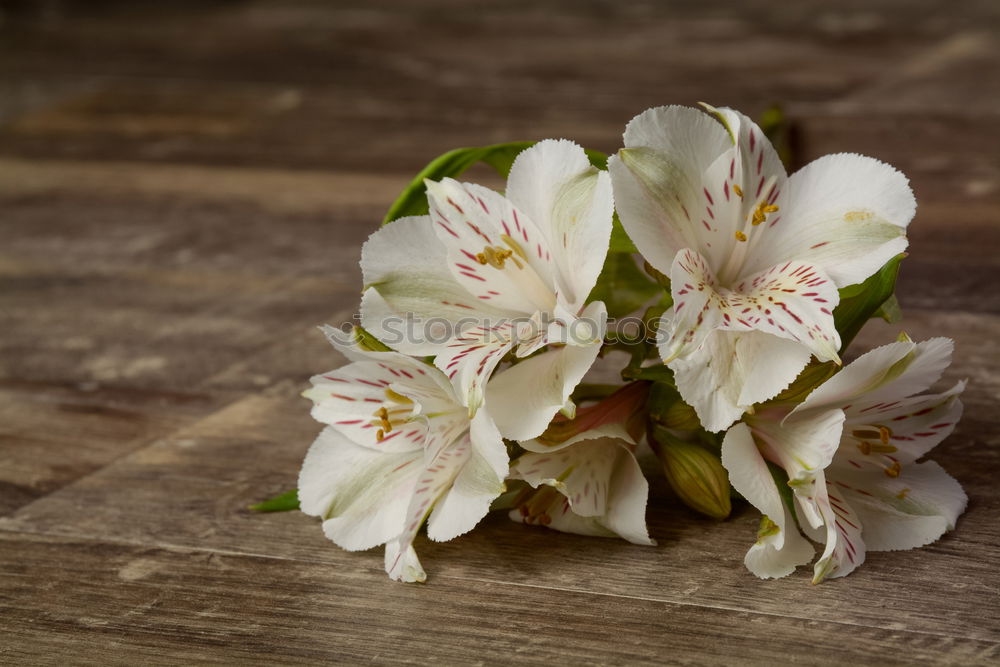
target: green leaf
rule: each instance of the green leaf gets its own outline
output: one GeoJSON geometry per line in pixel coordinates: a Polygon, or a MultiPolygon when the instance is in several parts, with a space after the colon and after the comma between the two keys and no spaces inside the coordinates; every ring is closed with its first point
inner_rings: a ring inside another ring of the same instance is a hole
{"type": "Polygon", "coordinates": [[[604,301],[607,307],[609,316],[616,319],[633,312],[662,291],[661,287],[647,277],[637,266],[632,256],[626,253],[609,253],[606,258],[604,266],[587,301],[604,301]]]}
{"type": "Polygon", "coordinates": [[[898,300],[893,293],[882,305],[876,313],[876,316],[880,317],[885,321],[889,323],[896,323],[902,320],[902,312],[898,300]]]}
{"type": "Polygon", "coordinates": [[[906,255],[902,253],[889,261],[878,271],[861,284],[847,287],[840,291],[840,303],[834,311],[834,318],[836,327],[841,336],[842,343],[841,352],[843,352],[868,320],[879,312],[883,305],[894,296],[894,290],[900,262],[906,255]]]}
{"type": "Polygon", "coordinates": [[[794,161],[791,124],[780,106],[772,105],[761,113],[758,119],[758,124],[761,130],[771,143],[786,169],[790,169],[794,161]]]}
{"type": "Polygon", "coordinates": [[[675,381],[673,373],[667,366],[661,363],[658,363],[636,369],[629,368],[623,369],[622,374],[623,379],[630,380],[646,380],[673,385],[675,381]]]}
{"type": "Polygon", "coordinates": [[[364,350],[382,352],[391,351],[391,349],[380,341],[371,333],[359,325],[355,325],[353,330],[356,341],[364,350]]]}
{"type": "Polygon", "coordinates": [[[608,155],[602,152],[590,149],[584,149],[587,156],[592,165],[598,169],[603,170],[607,170],[608,155]]]}
{"type": "Polygon", "coordinates": [[[609,253],[621,253],[634,254],[638,252],[637,248],[625,231],[616,212],[614,213],[609,248],[609,253]]]}
{"type": "Polygon", "coordinates": [[[278,512],[295,510],[299,509],[298,491],[294,489],[259,503],[249,506],[249,509],[259,512],[278,512]]]}
{"type": "Polygon", "coordinates": [[[522,151],[532,146],[535,142],[521,141],[498,144],[482,147],[454,149],[434,159],[416,175],[391,206],[383,221],[383,225],[402,217],[428,214],[429,209],[425,194],[424,179],[437,181],[447,177],[457,177],[479,161],[492,166],[502,177],[507,175],[517,155],[522,151]]]}

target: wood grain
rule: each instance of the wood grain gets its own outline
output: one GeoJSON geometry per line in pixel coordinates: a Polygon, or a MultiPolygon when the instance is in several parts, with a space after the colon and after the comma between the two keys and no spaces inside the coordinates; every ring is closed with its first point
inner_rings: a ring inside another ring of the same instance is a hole
{"type": "Polygon", "coordinates": [[[995,664],[1000,658],[1000,497],[995,480],[1000,453],[1000,258],[1000,111],[1000,8],[989,2],[860,1],[637,3],[508,0],[363,3],[230,1],[159,3],[51,1],[0,3],[0,507],[0,662],[18,664],[360,663],[527,664],[995,664]],[[360,294],[359,249],[400,187],[430,158],[455,146],[562,135],[606,152],[616,150],[625,121],[648,106],[703,100],[756,112],[780,102],[792,125],[798,164],[830,152],[855,151],[886,160],[909,175],[920,204],[898,290],[905,317],[899,324],[873,322],[861,333],[852,356],[906,332],[916,339],[945,334],[956,339],[955,362],[944,381],[969,378],[963,423],[933,456],[965,486],[971,501],[956,530],[927,549],[873,554],[856,574],[813,587],[805,572],[774,583],[758,581],[741,566],[755,533],[755,515],[742,505],[727,523],[700,519],[679,505],[649,460],[651,548],[518,526],[496,514],[470,534],[442,545],[418,538],[427,586],[389,583],[378,552],[346,553],[326,541],[315,521],[297,513],[259,516],[246,505],[293,486],[303,454],[318,430],[299,394],[310,375],[343,363],[314,327],[351,320],[360,294]]]}
{"type": "MultiPolygon", "coordinates": [[[[840,664],[843,655],[836,624],[822,626],[810,621],[617,595],[594,595],[501,582],[471,582],[443,580],[433,587],[401,586],[365,573],[333,572],[327,564],[224,554],[209,551],[166,549],[12,535],[0,536],[0,544],[17,547],[20,558],[0,548],[0,579],[9,595],[0,605],[11,624],[6,635],[16,643],[0,655],[9,660],[53,665],[87,645],[89,662],[121,664],[175,662],[276,663],[460,663],[583,664],[653,662],[692,664],[723,660],[744,664],[768,661],[778,645],[787,656],[808,655],[811,664],[840,664]]],[[[1000,650],[996,643],[852,625],[849,629],[855,649],[899,663],[933,659],[947,653],[955,661],[983,662],[998,658],[1000,650]]]]}

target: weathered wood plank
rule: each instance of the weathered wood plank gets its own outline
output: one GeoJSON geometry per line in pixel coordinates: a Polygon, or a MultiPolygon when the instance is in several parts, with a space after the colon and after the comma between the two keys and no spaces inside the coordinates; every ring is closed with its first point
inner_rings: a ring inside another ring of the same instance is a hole
{"type": "Polygon", "coordinates": [[[281,165],[413,171],[429,158],[457,145],[564,135],[600,149],[614,150],[625,122],[642,109],[661,104],[707,100],[756,113],[771,103],[784,103],[792,116],[804,120],[836,110],[854,126],[873,116],[924,153],[946,154],[957,136],[977,140],[994,125],[996,89],[984,89],[981,73],[996,68],[994,40],[982,27],[997,16],[987,3],[965,2],[948,16],[908,3],[845,6],[835,10],[807,5],[795,13],[769,6],[646,5],[629,9],[598,4],[563,2],[542,12],[529,3],[513,6],[505,2],[470,8],[457,3],[440,12],[402,2],[391,11],[391,22],[366,6],[317,9],[311,2],[280,7],[257,3],[202,11],[195,21],[190,10],[117,13],[83,19],[12,22],[0,47],[0,76],[30,101],[15,106],[0,134],[2,152],[27,156],[281,165]],[[949,127],[943,143],[920,129],[930,111],[972,121],[949,127]]]}
{"type": "Polygon", "coordinates": [[[532,587],[530,583],[477,582],[471,594],[468,581],[440,580],[433,586],[405,586],[335,569],[326,564],[188,550],[162,549],[32,537],[0,533],[0,615],[5,625],[2,656],[13,663],[168,664],[211,661],[258,664],[336,662],[480,664],[640,664],[771,663],[775,658],[787,663],[842,664],[847,646],[853,653],[884,664],[916,663],[986,664],[1000,656],[996,641],[958,640],[945,636],[834,622],[823,623],[747,611],[739,612],[611,594],[598,596],[532,587]]]}
{"type": "Polygon", "coordinates": [[[2,381],[0,385],[0,515],[6,514],[80,477],[93,472],[114,460],[209,413],[225,402],[224,392],[206,393],[135,390],[126,391],[102,388],[95,383],[61,386],[39,383],[2,381]]]}

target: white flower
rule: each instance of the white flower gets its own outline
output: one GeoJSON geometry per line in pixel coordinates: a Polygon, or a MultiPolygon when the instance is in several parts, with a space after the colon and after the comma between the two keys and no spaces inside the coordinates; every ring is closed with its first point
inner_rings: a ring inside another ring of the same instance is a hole
{"type": "Polygon", "coordinates": [[[629,122],[624,135],[625,148],[609,161],[618,211],[625,229],[652,266],[670,277],[674,304],[660,322],[660,353],[675,374],[678,388],[709,431],[724,430],[752,405],[775,396],[795,378],[814,353],[820,360],[839,360],[840,339],[831,313],[839,301],[838,288],[861,282],[906,247],[905,228],[915,212],[915,200],[904,176],[886,164],[860,155],[840,154],[819,158],[789,178],[769,141],[752,121],[731,109],[709,109],[715,117],[691,108],[672,106],[647,110],[629,122]]]}
{"type": "Polygon", "coordinates": [[[524,441],[520,444],[529,451],[517,459],[511,466],[511,479],[520,479],[541,490],[534,492],[509,515],[515,521],[542,525],[565,532],[596,536],[619,536],[635,544],[655,545],[648,535],[645,516],[648,492],[648,484],[634,456],[635,442],[620,424],[608,424],[579,433],[560,443],[551,443],[541,440],[524,441]]]}
{"type": "Polygon", "coordinates": [[[937,381],[949,363],[953,345],[949,339],[937,338],[916,344],[907,339],[875,349],[857,359],[817,388],[798,406],[771,405],[729,429],[723,442],[722,459],[734,488],[764,514],[757,542],[749,551],[744,562],[753,573],[764,578],[784,576],[812,559],[814,549],[799,533],[766,462],[785,469],[799,525],[808,536],[826,546],[814,569],[814,582],[848,574],[864,561],[866,550],[907,550],[933,542],[953,526],[966,505],[966,497],[958,483],[933,462],[916,462],[953,430],[963,410],[959,397],[964,381],[942,393],[918,395],[937,381]]]}
{"type": "Polygon", "coordinates": [[[422,582],[426,577],[411,543],[426,518],[429,538],[440,541],[449,540],[471,530],[488,511],[491,501],[501,493],[508,468],[507,451],[485,408],[471,420],[446,377],[434,367],[395,352],[370,352],[356,346],[336,345],[353,362],[337,370],[312,378],[313,387],[304,394],[314,402],[312,417],[328,425],[313,444],[304,461],[299,480],[299,496],[302,512],[322,518],[325,535],[346,550],[364,550],[386,543],[385,568],[392,579],[422,582]]]}
{"type": "Polygon", "coordinates": [[[363,247],[362,264],[366,289],[362,303],[362,325],[393,348],[412,355],[434,355],[434,364],[450,377],[472,413],[484,402],[486,380],[510,350],[522,359],[550,344],[566,344],[524,360],[497,376],[491,385],[490,411],[504,436],[516,439],[532,438],[542,432],[596,358],[603,338],[606,312],[601,301],[584,306],[604,262],[610,237],[613,205],[609,175],[592,168],[583,150],[571,142],[546,140],[520,153],[508,178],[506,197],[483,187],[450,180],[427,182],[430,215],[397,220],[376,232],[363,247]],[[410,312],[424,325],[437,321],[449,335],[441,340],[434,329],[401,336],[389,325],[410,312]]]}
{"type": "Polygon", "coordinates": [[[642,430],[648,383],[631,383],[594,405],[581,408],[572,420],[557,418],[541,437],[519,443],[528,451],[512,462],[510,478],[525,481],[536,490],[522,498],[510,515],[515,521],[542,525],[565,532],[599,536],[619,536],[633,543],[650,545],[656,543],[648,537],[645,516],[648,492],[648,484],[634,455],[636,444],[635,435],[642,430]]]}

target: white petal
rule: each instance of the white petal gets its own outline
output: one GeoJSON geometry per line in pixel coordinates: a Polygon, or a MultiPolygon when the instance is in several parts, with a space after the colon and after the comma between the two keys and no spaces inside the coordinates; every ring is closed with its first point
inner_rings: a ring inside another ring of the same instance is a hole
{"type": "Polygon", "coordinates": [[[830,406],[843,407],[852,417],[878,407],[892,407],[892,403],[925,390],[938,380],[950,361],[954,341],[944,338],[935,338],[916,344],[906,340],[879,347],[863,355],[837,373],[810,394],[805,401],[796,408],[795,413],[830,406]]]}
{"type": "Polygon", "coordinates": [[[813,585],[827,578],[843,577],[850,573],[864,562],[866,554],[866,542],[862,537],[862,519],[847,500],[842,496],[840,488],[823,480],[823,492],[819,494],[819,505],[826,530],[824,552],[814,565],[813,585]]]}
{"type": "Polygon", "coordinates": [[[496,374],[486,387],[487,403],[502,434],[509,439],[527,440],[538,436],[544,431],[555,414],[560,411],[575,388],[595,361],[601,346],[597,344],[586,347],[567,346],[538,354],[496,374]]]}
{"type": "Polygon", "coordinates": [[[769,235],[763,232],[781,220],[779,215],[767,214],[765,227],[752,223],[754,211],[760,206],[779,204],[785,190],[786,174],[780,158],[763,132],[751,119],[739,112],[728,108],[716,109],[707,105],[702,105],[722,122],[736,143],[734,149],[719,159],[705,173],[705,187],[715,200],[712,214],[707,221],[715,233],[710,236],[711,249],[716,255],[713,265],[723,280],[729,282],[738,277],[748,275],[778,263],[773,262],[765,266],[748,268],[744,265],[767,243],[769,235]],[[737,240],[735,231],[739,231],[748,238],[747,242],[737,240]],[[723,262],[717,262],[720,257],[728,258],[723,262]]]}
{"type": "Polygon", "coordinates": [[[386,544],[385,553],[385,570],[393,580],[409,583],[423,583],[426,579],[426,575],[412,545],[407,545],[402,550],[400,541],[394,540],[386,544]]]}
{"type": "Polygon", "coordinates": [[[668,364],[674,372],[678,389],[685,402],[695,409],[703,426],[713,432],[724,430],[741,417],[751,405],[774,397],[790,384],[810,360],[809,349],[795,342],[755,331],[743,333],[717,330],[708,337],[703,345],[686,359],[677,359],[668,364]]]}
{"type": "Polygon", "coordinates": [[[916,203],[905,176],[888,165],[871,158],[850,154],[824,155],[789,178],[786,195],[781,203],[781,221],[768,232],[768,241],[749,268],[759,270],[774,264],[794,259],[820,265],[840,287],[861,282],[906,248],[905,229],[915,213],[916,203]]]}
{"type": "Polygon", "coordinates": [[[347,343],[332,339],[335,347],[354,362],[338,369],[312,378],[312,387],[302,394],[314,402],[312,416],[319,421],[330,425],[357,444],[383,451],[402,451],[425,446],[425,427],[420,413],[454,414],[462,411],[449,381],[439,370],[419,360],[394,352],[378,352],[365,350],[355,343],[347,343]],[[379,414],[384,408],[392,427],[386,427],[379,414]]]}
{"type": "Polygon", "coordinates": [[[842,442],[836,458],[838,465],[860,471],[875,471],[879,473],[895,470],[898,465],[907,465],[922,457],[952,432],[964,410],[959,397],[966,383],[960,382],[946,392],[932,395],[924,395],[903,399],[888,409],[875,409],[849,416],[842,442]]]}
{"type": "Polygon", "coordinates": [[[966,509],[967,497],[960,485],[935,462],[930,461],[904,467],[899,477],[892,478],[879,473],[856,473],[839,469],[835,472],[838,487],[855,508],[863,523],[863,536],[870,550],[885,551],[911,549],[929,544],[954,527],[958,517],[966,509]]]}
{"type": "MultiPolygon", "coordinates": [[[[370,236],[362,249],[361,265],[365,287],[377,289],[390,313],[397,317],[411,312],[418,318],[443,318],[454,322],[476,313],[499,315],[507,312],[478,299],[459,283],[448,268],[446,249],[435,234],[430,216],[402,218],[382,227],[370,236]]],[[[378,308],[381,303],[372,303],[362,310],[362,325],[370,331],[377,331],[386,313],[378,308]]]]}
{"type": "Polygon", "coordinates": [[[303,512],[324,519],[324,532],[335,543],[347,550],[363,550],[379,545],[397,536],[403,530],[409,499],[421,470],[422,451],[384,453],[354,444],[330,427],[324,429],[310,449],[303,464],[298,483],[300,506],[303,512]]]}
{"type": "Polygon", "coordinates": [[[785,183],[786,173],[780,158],[767,137],[757,124],[747,116],[733,109],[724,107],[716,109],[706,105],[707,109],[718,117],[734,138],[739,151],[741,163],[736,170],[742,169],[742,177],[739,184],[744,192],[744,201],[752,201],[762,198],[773,201],[778,198],[777,192],[785,183]],[[775,184],[775,190],[764,189],[768,183],[775,184]]]}
{"type": "MultiPolygon", "coordinates": [[[[511,469],[511,478],[525,480],[534,487],[546,484],[557,489],[566,500],[555,500],[548,509],[549,527],[558,530],[590,535],[606,535],[604,528],[636,544],[655,544],[648,536],[645,519],[648,485],[630,449],[622,443],[632,441],[623,430],[595,429],[580,434],[545,453],[528,452],[517,459],[511,469]],[[603,434],[621,432],[627,440],[603,434]],[[592,518],[596,523],[580,521],[575,517],[592,518]]],[[[519,514],[515,518],[523,521],[519,514]]]]}
{"type": "Polygon", "coordinates": [[[507,185],[506,197],[535,223],[546,237],[558,270],[560,292],[573,311],[577,311],[591,291],[602,268],[610,237],[613,208],[611,185],[609,175],[592,167],[583,149],[571,142],[563,140],[545,140],[519,154],[511,169],[507,185]]]}
{"type": "Polygon", "coordinates": [[[485,395],[485,385],[499,362],[514,344],[514,323],[508,319],[493,323],[483,322],[463,330],[455,337],[440,347],[434,361],[435,365],[451,380],[461,401],[469,408],[470,414],[474,414],[483,402],[485,395]]]}
{"type": "Polygon", "coordinates": [[[607,510],[604,524],[621,537],[634,544],[655,545],[655,541],[649,537],[646,520],[646,509],[648,497],[648,483],[637,461],[630,451],[620,456],[611,479],[607,510]]]}
{"type": "MultiPolygon", "coordinates": [[[[595,537],[617,538],[617,534],[604,525],[599,517],[583,517],[572,512],[567,499],[560,495],[547,511],[551,522],[545,526],[550,529],[566,533],[595,537]]],[[[516,510],[512,510],[508,515],[510,519],[518,523],[530,523],[516,510]]]]}
{"type": "Polygon", "coordinates": [[[767,459],[781,466],[786,472],[791,486],[807,521],[815,528],[823,523],[821,502],[825,496],[825,486],[822,472],[831,462],[839,447],[845,418],[843,410],[831,409],[793,417],[783,422],[765,413],[748,419],[762,451],[767,459]]]}
{"type": "Polygon", "coordinates": [[[455,279],[479,301],[490,306],[529,316],[537,310],[551,311],[555,304],[555,267],[547,239],[537,224],[501,195],[486,188],[445,179],[438,183],[427,181],[428,202],[435,232],[446,249],[448,267],[455,279]],[[486,261],[490,250],[511,254],[495,261],[486,261]]]}
{"type": "Polygon", "coordinates": [[[616,440],[605,438],[589,438],[573,445],[550,453],[540,454],[529,452],[518,458],[511,468],[511,478],[525,480],[534,487],[544,484],[553,486],[568,498],[573,512],[581,516],[601,516],[606,515],[610,480],[620,455],[627,453],[616,440]]]}
{"type": "Polygon", "coordinates": [[[839,360],[840,337],[834,325],[833,308],[839,303],[839,295],[831,280],[818,268],[798,262],[787,262],[741,280],[733,289],[721,287],[705,259],[693,251],[686,249],[678,253],[671,270],[671,288],[674,301],[673,308],[665,317],[659,333],[668,338],[660,341],[660,353],[666,362],[688,355],[702,344],[713,329],[720,328],[735,331],[759,331],[798,342],[807,347],[821,360],[839,360]]]}
{"type": "Polygon", "coordinates": [[[725,326],[734,330],[745,330],[749,328],[796,341],[809,348],[820,361],[839,361],[838,351],[842,343],[834,322],[833,310],[839,302],[839,294],[831,280],[817,267],[799,262],[791,261],[773,267],[742,280],[727,297],[726,302],[731,319],[725,319],[725,326]]]}
{"type": "MultiPolygon", "coordinates": [[[[490,442],[483,442],[481,438],[472,448],[468,458],[463,464],[450,488],[436,504],[428,522],[428,536],[434,541],[446,541],[470,531],[489,511],[491,502],[503,492],[503,480],[507,472],[506,449],[498,433],[493,428],[494,436],[490,442]],[[488,449],[488,455],[481,454],[481,449],[488,449]],[[497,459],[502,461],[498,470],[496,464],[497,459]]],[[[481,410],[477,418],[485,412],[481,410]]]]}
{"type": "MultiPolygon", "coordinates": [[[[393,579],[409,580],[407,572],[413,567],[412,543],[420,527],[438,502],[452,490],[454,482],[473,457],[473,447],[468,434],[451,443],[443,442],[433,450],[428,449],[423,459],[423,466],[413,485],[405,515],[403,527],[391,547],[387,545],[386,570],[393,579]],[[390,550],[395,555],[394,559],[389,558],[390,550]]],[[[469,522],[479,509],[478,502],[470,508],[459,508],[455,506],[470,497],[461,498],[464,492],[481,491],[481,487],[463,484],[463,488],[445,511],[435,522],[435,535],[446,540],[451,533],[458,534],[470,530],[481,515],[469,526],[469,522]]],[[[476,454],[476,466],[482,463],[482,458],[476,454]]],[[[500,493],[500,485],[498,481],[494,497],[500,493]]]]}
{"type": "Polygon", "coordinates": [[[722,443],[722,463],[729,473],[730,481],[734,488],[772,522],[777,530],[772,530],[758,536],[758,540],[748,552],[744,562],[748,569],[760,578],[777,578],[787,576],[798,566],[808,563],[814,555],[813,547],[799,534],[788,510],[785,506],[771,474],[754,441],[749,426],[741,423],[729,429],[722,443]]]}
{"type": "Polygon", "coordinates": [[[661,319],[658,329],[658,351],[666,364],[676,358],[685,358],[702,346],[709,335],[722,324],[726,308],[725,297],[721,294],[715,277],[707,263],[701,255],[687,248],[677,253],[670,271],[673,306],[661,319]]]}
{"type": "Polygon", "coordinates": [[[608,161],[615,194],[615,203],[624,228],[650,264],[663,273],[668,273],[675,255],[683,248],[692,248],[702,252],[707,251],[703,217],[707,217],[706,208],[712,206],[702,181],[705,171],[720,155],[733,148],[733,142],[726,130],[712,117],[693,108],[669,106],[650,109],[632,119],[626,128],[624,136],[625,149],[608,161]]]}

